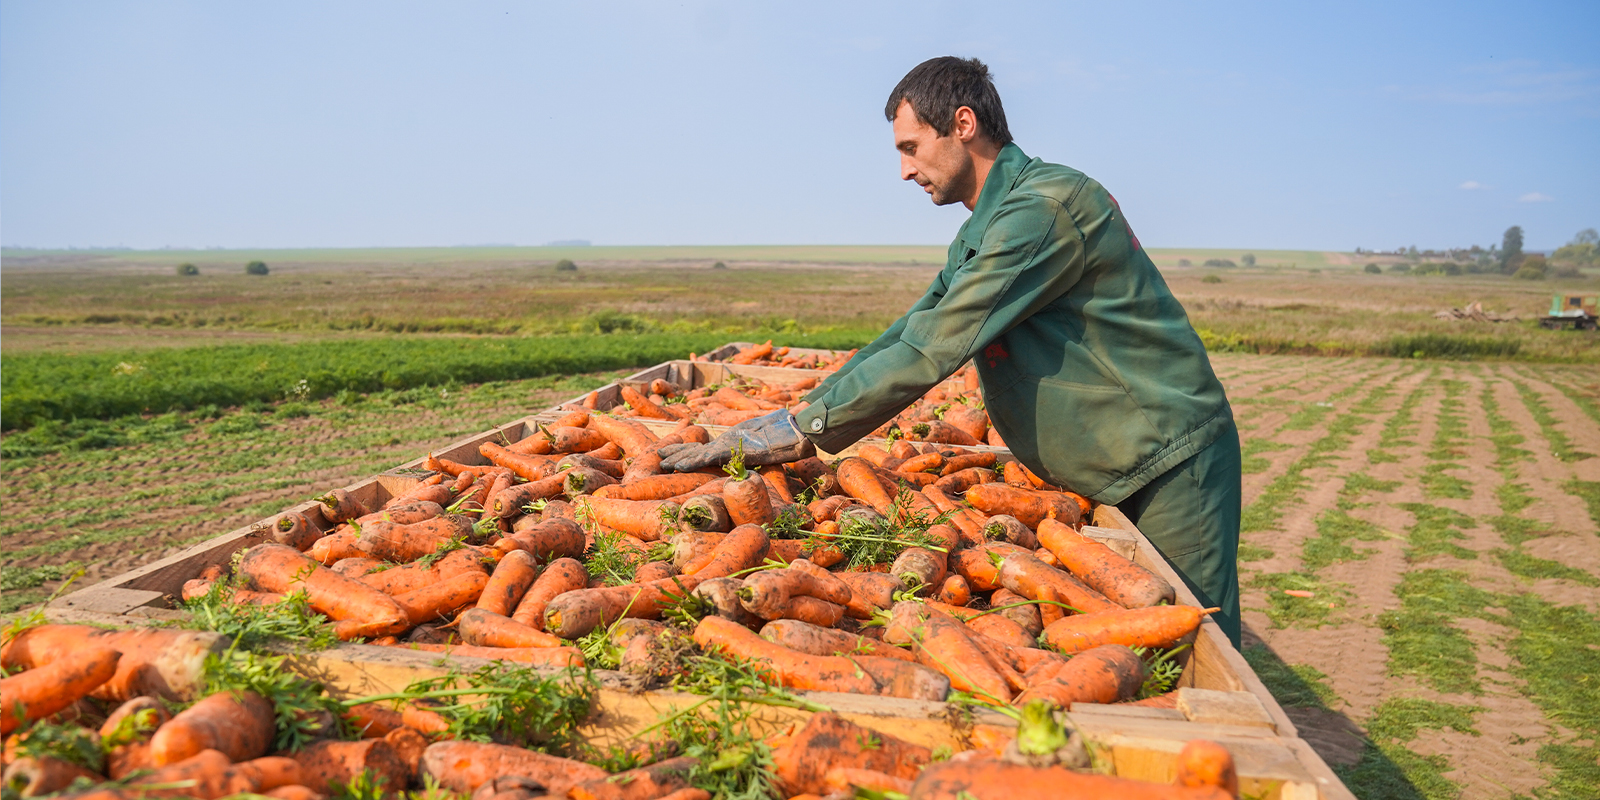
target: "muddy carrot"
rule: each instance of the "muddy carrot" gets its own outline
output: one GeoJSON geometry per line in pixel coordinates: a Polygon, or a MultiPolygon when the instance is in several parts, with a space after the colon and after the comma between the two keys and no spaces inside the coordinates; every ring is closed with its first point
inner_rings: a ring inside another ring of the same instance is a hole
{"type": "Polygon", "coordinates": [[[710,603],[715,610],[716,615],[748,628],[760,628],[766,621],[746,610],[738,598],[738,592],[743,586],[743,580],[739,578],[727,577],[705,579],[693,591],[694,596],[710,603]]]}
{"type": "Polygon", "coordinates": [[[411,524],[375,522],[362,528],[356,542],[359,549],[375,558],[400,563],[409,562],[431,554],[454,540],[465,540],[473,535],[473,520],[461,514],[449,514],[411,524]]]}
{"type": "Polygon", "coordinates": [[[489,580],[483,572],[466,572],[413,591],[394,597],[396,604],[400,606],[412,626],[449,619],[456,612],[477,602],[489,580]]]}
{"type": "Polygon", "coordinates": [[[1068,573],[1044,563],[1032,554],[1019,553],[1005,557],[998,574],[998,582],[1009,589],[1032,599],[1040,599],[1038,591],[1039,586],[1049,586],[1060,600],[1071,606],[1081,615],[1122,609],[1068,573]]]}
{"type": "Polygon", "coordinates": [[[746,477],[731,479],[723,483],[722,496],[731,521],[737,526],[746,524],[765,525],[771,523],[776,516],[766,483],[758,474],[750,473],[746,477]]]}
{"type": "Polygon", "coordinates": [[[984,539],[988,541],[1004,541],[1028,550],[1036,550],[1038,543],[1037,534],[1017,518],[1004,514],[998,514],[989,517],[982,529],[984,539]]]}
{"type": "Polygon", "coordinates": [[[1000,609],[996,613],[1017,623],[1028,635],[1036,638],[1043,628],[1038,604],[1027,603],[1028,599],[1008,589],[999,588],[990,596],[990,606],[994,609],[1000,609]]]}
{"type": "Polygon", "coordinates": [[[391,596],[398,596],[417,591],[467,572],[486,573],[486,568],[480,555],[473,548],[464,548],[447,554],[431,565],[426,565],[420,562],[369,572],[354,578],[360,582],[377,589],[391,596]]]}
{"type": "Polygon", "coordinates": [[[152,763],[159,767],[181,761],[208,749],[218,750],[236,762],[261,757],[267,753],[272,744],[276,730],[273,706],[258,694],[248,691],[236,692],[222,692],[209,696],[180,712],[155,732],[150,741],[152,763]]]}
{"type": "Polygon", "coordinates": [[[842,509],[855,503],[855,499],[847,495],[835,495],[814,501],[806,507],[815,521],[830,521],[834,519],[837,512],[842,509]]]}
{"type": "Polygon", "coordinates": [[[14,790],[19,798],[40,797],[56,794],[66,789],[75,781],[81,779],[90,783],[103,783],[106,777],[69,761],[47,756],[24,756],[15,759],[5,766],[3,780],[9,797],[14,790]]]}
{"type": "Polygon", "coordinates": [[[547,500],[557,497],[565,491],[565,474],[557,473],[545,478],[511,486],[490,497],[486,507],[489,514],[497,518],[506,519],[522,514],[529,504],[539,500],[547,500]]]}
{"type": "Polygon", "coordinates": [[[367,772],[378,781],[384,792],[398,792],[408,785],[410,778],[410,767],[389,742],[379,737],[350,742],[325,740],[313,742],[291,754],[299,764],[304,785],[317,790],[331,793],[367,772]]]}
{"type": "Polygon", "coordinates": [[[698,582],[696,576],[679,576],[643,584],[582,589],[558,596],[546,606],[544,630],[566,639],[580,638],[596,628],[626,616],[648,619],[658,618],[663,607],[674,598],[693,591],[698,582]]]}
{"type": "Polygon", "coordinates": [[[1040,542],[1056,556],[1067,570],[1114,602],[1126,608],[1136,608],[1175,603],[1175,590],[1168,582],[1149,570],[1121,556],[1102,543],[1084,536],[1070,526],[1051,519],[1040,522],[1038,533],[1040,542]]]}
{"type": "Polygon", "coordinates": [[[1015,517],[1031,528],[1036,528],[1040,520],[1050,517],[1069,525],[1075,525],[1080,519],[1082,512],[1077,502],[1061,493],[1022,489],[1001,483],[989,483],[971,487],[967,491],[965,499],[975,507],[990,515],[1005,514],[1015,517]]]}
{"type": "Polygon", "coordinates": [[[577,558],[582,556],[587,546],[583,526],[570,518],[556,517],[547,520],[534,522],[524,527],[519,524],[520,529],[497,541],[494,546],[497,551],[506,552],[513,550],[526,551],[539,562],[547,563],[558,558],[577,558]]]}
{"type": "Polygon", "coordinates": [[[726,532],[731,530],[734,526],[726,508],[725,503],[720,494],[693,496],[682,503],[679,517],[681,526],[687,530],[707,532],[726,532]]]}
{"type": "Polygon", "coordinates": [[[1044,800],[1051,798],[1114,798],[1118,800],[1230,800],[1230,795],[1220,789],[1210,788],[1196,789],[1109,776],[1075,772],[1065,767],[1035,767],[994,759],[973,759],[962,761],[951,760],[930,765],[914,782],[910,796],[922,800],[1044,800]]]}
{"type": "Polygon", "coordinates": [[[700,760],[691,757],[680,756],[635,769],[575,784],[565,795],[573,800],[656,800],[665,795],[688,787],[688,776],[700,760]]]}
{"type": "Polygon", "coordinates": [[[710,616],[701,620],[694,632],[694,641],[704,648],[725,653],[737,661],[754,663],[766,669],[779,685],[794,689],[910,697],[921,699],[944,699],[940,681],[925,678],[918,665],[894,659],[871,657],[816,656],[797,652],[768,641],[747,628],[718,616],[710,616]],[[912,677],[902,680],[885,680],[898,672],[912,677]]]}
{"type": "Polygon", "coordinates": [[[958,574],[953,574],[945,577],[940,584],[936,597],[939,601],[953,606],[962,607],[968,605],[971,601],[971,590],[965,578],[958,574]]]}
{"type": "Polygon", "coordinates": [[[713,550],[710,557],[704,565],[690,573],[688,565],[684,569],[684,573],[699,578],[725,577],[761,564],[770,549],[770,540],[765,530],[759,525],[739,525],[722,539],[713,550]]]}
{"type": "Polygon", "coordinates": [[[841,489],[851,496],[861,501],[881,514],[888,514],[894,499],[879,480],[877,469],[868,462],[859,458],[851,457],[840,462],[837,469],[837,476],[841,489]]]}
{"type": "Polygon", "coordinates": [[[972,591],[988,591],[998,588],[999,567],[994,561],[1016,555],[1031,555],[1030,551],[1004,542],[989,542],[979,545],[962,549],[953,554],[950,560],[950,570],[964,578],[972,591]]]}
{"type": "Polygon", "coordinates": [[[587,426],[596,430],[621,447],[629,457],[638,457],[653,448],[658,438],[644,426],[636,422],[600,415],[592,415],[587,426]]]}
{"type": "Polygon", "coordinates": [[[915,657],[907,650],[831,627],[825,627],[793,619],[776,619],[763,624],[759,633],[763,638],[798,652],[816,655],[862,655],[891,658],[915,662],[915,657]]]}
{"type": "Polygon", "coordinates": [[[946,463],[945,457],[937,453],[920,454],[906,459],[895,467],[895,471],[905,473],[915,473],[938,472],[943,469],[946,463]]]}
{"type": "Polygon", "coordinates": [[[552,599],[565,593],[585,588],[588,583],[588,576],[583,564],[572,558],[561,558],[549,563],[524,596],[511,616],[514,621],[538,629],[542,629],[545,611],[552,599]]]}
{"type": "Polygon", "coordinates": [[[841,606],[849,602],[853,594],[850,586],[825,570],[813,567],[803,559],[795,559],[795,566],[752,573],[747,577],[740,592],[741,602],[753,613],[766,619],[775,619],[782,615],[782,610],[794,598],[802,595],[815,597],[841,606]]]}
{"type": "Polygon", "coordinates": [[[1006,484],[1014,487],[1027,489],[1036,488],[1028,478],[1026,470],[1020,462],[1008,461],[1002,465],[1002,481],[1006,484]]]}
{"type": "Polygon", "coordinates": [[[631,386],[624,385],[620,387],[621,398],[624,403],[641,417],[662,420],[673,420],[677,418],[631,386]]]}
{"type": "Polygon", "coordinates": [[[566,495],[574,498],[583,494],[590,493],[599,488],[618,483],[615,478],[601,471],[586,467],[574,467],[563,472],[564,478],[563,490],[566,495]]]}
{"type": "Polygon", "coordinates": [[[919,662],[946,675],[954,688],[979,694],[992,702],[1005,703],[1011,700],[1013,692],[990,658],[972,638],[973,634],[957,620],[944,612],[918,602],[897,602],[892,611],[890,626],[885,632],[885,640],[893,642],[908,641],[919,662]]]}
{"type": "Polygon", "coordinates": [[[272,527],[271,534],[273,541],[292,547],[303,552],[310,548],[317,540],[323,537],[324,532],[313,524],[304,514],[297,512],[289,512],[279,517],[272,527]]]}
{"type": "Polygon", "coordinates": [[[656,541],[676,531],[681,507],[675,502],[663,500],[640,501],[589,497],[579,501],[580,515],[586,515],[595,523],[610,529],[620,531],[643,541],[656,541]]]}
{"type": "Polygon", "coordinates": [[[759,468],[758,472],[761,476],[784,503],[794,503],[794,497],[788,485],[787,474],[782,466],[773,465],[759,468]]]}
{"type": "Polygon", "coordinates": [[[1054,669],[1048,669],[1032,681],[1027,691],[1017,698],[1017,704],[1023,705],[1035,699],[1047,700],[1065,710],[1077,702],[1109,704],[1128,699],[1138,692],[1146,678],[1146,667],[1143,660],[1129,648],[1119,645],[1102,645],[1079,653],[1054,669]]]}
{"type": "Polygon", "coordinates": [[[457,630],[464,642],[472,646],[517,648],[530,647],[558,647],[564,644],[559,638],[531,626],[522,624],[510,618],[481,609],[473,608],[463,612],[458,618],[457,630]]]}
{"type": "Polygon", "coordinates": [[[947,492],[957,494],[969,491],[974,487],[980,486],[995,481],[995,474],[991,469],[979,468],[968,468],[946,475],[940,476],[932,485],[938,487],[947,492]]]}
{"type": "Polygon", "coordinates": [[[313,499],[320,504],[324,517],[329,521],[336,524],[360,517],[369,513],[365,505],[344,489],[336,489],[313,499]]]}
{"type": "Polygon", "coordinates": [[[895,603],[894,594],[905,591],[907,587],[900,578],[886,573],[868,572],[839,572],[834,575],[852,588],[852,598],[846,606],[846,615],[854,619],[872,619],[876,611],[891,609],[895,603]]]}
{"type": "Polygon", "coordinates": [[[357,547],[358,537],[355,532],[346,528],[325,535],[313,542],[305,553],[313,559],[326,566],[347,558],[368,556],[366,552],[357,547]]]}
{"type": "Polygon", "coordinates": [[[786,796],[808,793],[826,793],[825,777],[829,770],[839,768],[871,769],[904,779],[914,779],[933,759],[929,749],[853,723],[831,712],[814,714],[801,729],[785,743],[772,752],[773,772],[786,796]]]}
{"type": "Polygon", "coordinates": [[[869,792],[893,792],[908,796],[913,784],[912,780],[895,776],[882,771],[848,767],[834,767],[825,773],[823,783],[824,789],[831,794],[840,793],[853,794],[859,790],[865,790],[869,792]]]}
{"type": "Polygon", "coordinates": [[[63,710],[111,679],[116,674],[121,652],[102,647],[78,651],[61,657],[51,662],[0,680],[0,735],[8,734],[25,722],[36,720],[63,710]]]}
{"type": "Polygon", "coordinates": [[[1156,606],[1147,608],[1127,609],[1118,608],[1089,614],[1066,617],[1046,626],[1043,635],[1046,641],[1065,654],[1077,653],[1100,645],[1119,644],[1131,647],[1168,647],[1199,628],[1202,617],[1217,609],[1200,609],[1188,606],[1156,606]]]}
{"type": "Polygon", "coordinates": [[[333,572],[289,547],[275,544],[262,544],[250,549],[238,565],[239,573],[260,589],[281,593],[304,590],[311,607],[335,620],[335,634],[344,639],[372,637],[401,632],[409,625],[406,615],[393,599],[376,589],[333,572]]]}
{"type": "Polygon", "coordinates": [[[495,778],[504,775],[523,776],[542,783],[553,797],[565,797],[572,786],[585,781],[603,779],[609,774],[597,767],[580,762],[510,746],[466,741],[448,741],[431,744],[424,753],[422,761],[423,773],[448,791],[469,794],[495,778]]]}

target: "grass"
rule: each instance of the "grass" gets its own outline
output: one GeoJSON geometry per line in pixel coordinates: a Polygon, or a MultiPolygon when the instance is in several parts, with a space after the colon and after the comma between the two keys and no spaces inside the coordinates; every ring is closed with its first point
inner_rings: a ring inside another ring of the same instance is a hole
{"type": "Polygon", "coordinates": [[[1349,541],[1378,541],[1389,537],[1380,529],[1371,523],[1350,516],[1345,510],[1329,509],[1320,513],[1316,519],[1317,536],[1307,539],[1302,550],[1302,564],[1304,569],[1315,572],[1336,563],[1366,559],[1373,551],[1369,549],[1357,550],[1349,545],[1349,541]]]}
{"type": "Polygon", "coordinates": [[[1594,457],[1593,455],[1575,450],[1566,434],[1557,427],[1557,421],[1541,395],[1522,381],[1511,380],[1528,411],[1533,417],[1549,445],[1551,453],[1560,461],[1569,463],[1594,457]]]}
{"type": "Polygon", "coordinates": [[[1243,649],[1242,654],[1249,665],[1280,704],[1289,707],[1329,709],[1342,703],[1333,689],[1327,685],[1328,675],[1309,665],[1286,663],[1266,645],[1257,644],[1243,649]]]}
{"type": "MultiPolygon", "coordinates": [[[[53,421],[98,420],[217,406],[231,406],[287,400],[301,402],[337,396],[342,392],[366,393],[530,378],[644,366],[711,349],[740,335],[722,333],[476,338],[419,338],[385,337],[290,344],[243,345],[142,351],[115,351],[66,357],[53,354],[6,356],[0,379],[6,429],[27,428],[53,421]]],[[[864,343],[870,333],[833,333],[814,337],[794,336],[792,342],[843,348],[864,343]]],[[[102,429],[68,427],[50,435],[83,443],[86,437],[112,436],[102,429]]]]}
{"type": "Polygon", "coordinates": [[[1532,556],[1517,548],[1515,549],[1498,549],[1493,551],[1507,570],[1515,575],[1532,580],[1547,579],[1559,579],[1571,581],[1586,586],[1600,586],[1600,579],[1583,570],[1553,561],[1532,556]]]}
{"type": "Polygon", "coordinates": [[[1475,559],[1478,553],[1453,543],[1466,538],[1460,529],[1473,527],[1474,522],[1471,517],[1455,510],[1423,503],[1399,503],[1396,507],[1412,513],[1417,521],[1407,529],[1407,539],[1410,546],[1406,553],[1408,561],[1417,562],[1436,555],[1448,555],[1464,559],[1475,559]]]}
{"type": "Polygon", "coordinates": [[[1399,697],[1384,701],[1369,718],[1367,723],[1370,739],[1360,761],[1356,765],[1339,767],[1334,771],[1365,800],[1454,800],[1461,792],[1460,785],[1444,777],[1449,768],[1448,760],[1442,755],[1424,756],[1414,753],[1409,746],[1422,729],[1448,729],[1479,736],[1473,725],[1473,716],[1483,710],[1477,707],[1465,707],[1421,699],[1399,697]]]}
{"type": "Polygon", "coordinates": [[[1584,502],[1591,518],[1596,524],[1600,526],[1600,482],[1573,479],[1563,483],[1562,488],[1569,494],[1584,502]]]}
{"type": "Polygon", "coordinates": [[[1304,572],[1281,572],[1277,573],[1257,573],[1243,582],[1245,586],[1265,590],[1268,604],[1265,611],[1274,628],[1316,628],[1328,623],[1332,610],[1344,606],[1349,592],[1341,586],[1323,582],[1317,576],[1304,572]],[[1284,590],[1308,591],[1313,593],[1313,597],[1305,598],[1284,594],[1284,590]]]}

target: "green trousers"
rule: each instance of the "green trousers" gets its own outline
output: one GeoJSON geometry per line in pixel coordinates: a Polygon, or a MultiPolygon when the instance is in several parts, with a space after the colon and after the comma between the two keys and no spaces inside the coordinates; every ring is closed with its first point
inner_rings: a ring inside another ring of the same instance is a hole
{"type": "Polygon", "coordinates": [[[1236,425],[1230,420],[1227,429],[1207,448],[1169,470],[1119,504],[1118,508],[1134,523],[1177,572],[1204,607],[1221,607],[1213,617],[1236,648],[1240,646],[1241,632],[1237,560],[1242,501],[1240,444],[1236,425]]]}

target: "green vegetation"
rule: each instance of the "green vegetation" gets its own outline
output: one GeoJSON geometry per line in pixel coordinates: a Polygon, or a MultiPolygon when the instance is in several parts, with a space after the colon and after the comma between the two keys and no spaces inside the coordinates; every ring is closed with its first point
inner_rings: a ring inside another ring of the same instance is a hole
{"type": "MultiPolygon", "coordinates": [[[[527,378],[643,366],[709,350],[730,340],[730,333],[620,335],[616,336],[561,336],[526,338],[375,338],[294,344],[223,346],[166,350],[120,351],[66,357],[42,354],[6,356],[0,381],[6,429],[27,428],[53,420],[104,419],[215,406],[239,406],[250,402],[301,401],[331,397],[343,392],[375,392],[527,378]]],[[[813,336],[792,336],[789,341],[827,347],[855,346],[865,342],[863,334],[843,332],[813,336]]],[[[112,432],[68,426],[50,435],[82,443],[83,437],[114,436],[112,432]]]]}
{"type": "Polygon", "coordinates": [[[185,262],[176,266],[175,271],[178,276],[196,276],[200,274],[198,267],[194,264],[185,262]]]}
{"type": "Polygon", "coordinates": [[[255,276],[265,276],[269,274],[269,270],[268,266],[264,261],[254,260],[246,264],[244,271],[246,275],[255,276]]]}
{"type": "Polygon", "coordinates": [[[1413,571],[1404,575],[1395,590],[1402,608],[1386,612],[1379,617],[1378,624],[1385,631],[1384,642],[1389,649],[1388,674],[1416,676],[1440,692],[1482,694],[1476,673],[1476,650],[1466,635],[1451,623],[1457,617],[1484,617],[1483,609],[1493,603],[1490,595],[1471,586],[1465,573],[1451,570],[1428,569],[1413,571]]]}
{"type": "Polygon", "coordinates": [[[1600,526],[1600,482],[1579,480],[1573,479],[1562,484],[1564,490],[1585,503],[1591,518],[1600,526]]]}
{"type": "Polygon", "coordinates": [[[1449,555],[1464,559],[1475,559],[1478,553],[1453,543],[1466,538],[1460,529],[1473,527],[1473,518],[1455,510],[1423,503],[1400,503],[1395,507],[1411,512],[1417,520],[1407,531],[1407,539],[1410,546],[1406,551],[1407,559],[1414,563],[1436,555],[1449,555]]]}
{"type": "Polygon", "coordinates": [[[1516,389],[1524,404],[1539,426],[1544,437],[1549,444],[1551,453],[1562,462],[1573,462],[1593,457],[1592,454],[1577,451],[1572,448],[1570,439],[1557,426],[1557,421],[1541,395],[1521,381],[1511,380],[1512,384],[1516,389]]]}
{"type": "Polygon", "coordinates": [[[1349,592],[1341,586],[1322,582],[1318,577],[1307,572],[1285,572],[1281,573],[1258,573],[1242,583],[1248,587],[1266,590],[1268,605],[1265,611],[1274,628],[1316,628],[1328,623],[1331,611],[1344,605],[1349,592]],[[1312,592],[1312,597],[1298,597],[1285,594],[1284,590],[1312,592]]]}
{"type": "Polygon", "coordinates": [[[1328,509],[1319,514],[1316,520],[1318,536],[1308,539],[1303,546],[1302,561],[1305,570],[1316,571],[1336,563],[1365,559],[1373,552],[1368,549],[1356,550],[1349,545],[1349,540],[1376,541],[1387,538],[1384,532],[1373,524],[1351,517],[1346,511],[1339,509],[1328,509]]]}
{"type": "Polygon", "coordinates": [[[1462,787],[1442,775],[1450,769],[1448,761],[1443,755],[1423,756],[1413,753],[1410,743],[1421,729],[1449,729],[1478,736],[1472,725],[1472,716],[1483,709],[1476,707],[1463,707],[1413,698],[1390,698],[1377,708],[1367,722],[1370,740],[1359,762],[1354,765],[1335,767],[1336,774],[1364,800],[1453,800],[1459,796],[1462,787]]]}
{"type": "Polygon", "coordinates": [[[1299,664],[1289,665],[1267,646],[1256,644],[1243,649],[1242,654],[1253,670],[1280,704],[1289,707],[1329,709],[1341,703],[1337,695],[1326,683],[1328,676],[1314,667],[1299,664]]]}

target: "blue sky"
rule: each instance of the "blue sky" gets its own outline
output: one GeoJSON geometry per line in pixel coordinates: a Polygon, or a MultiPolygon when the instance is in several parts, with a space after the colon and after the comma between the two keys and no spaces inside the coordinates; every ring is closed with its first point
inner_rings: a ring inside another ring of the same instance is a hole
{"type": "Polygon", "coordinates": [[[1031,155],[1080,168],[1111,188],[1147,246],[1346,249],[1490,244],[1512,223],[1525,227],[1529,249],[1553,249],[1600,219],[1600,3],[923,3],[97,2],[7,0],[0,4],[0,242],[10,246],[269,247],[536,244],[579,237],[600,244],[946,243],[967,215],[961,207],[933,208],[918,187],[901,182],[882,103],[908,68],[933,55],[978,56],[992,66],[1017,143],[1031,155]]]}

